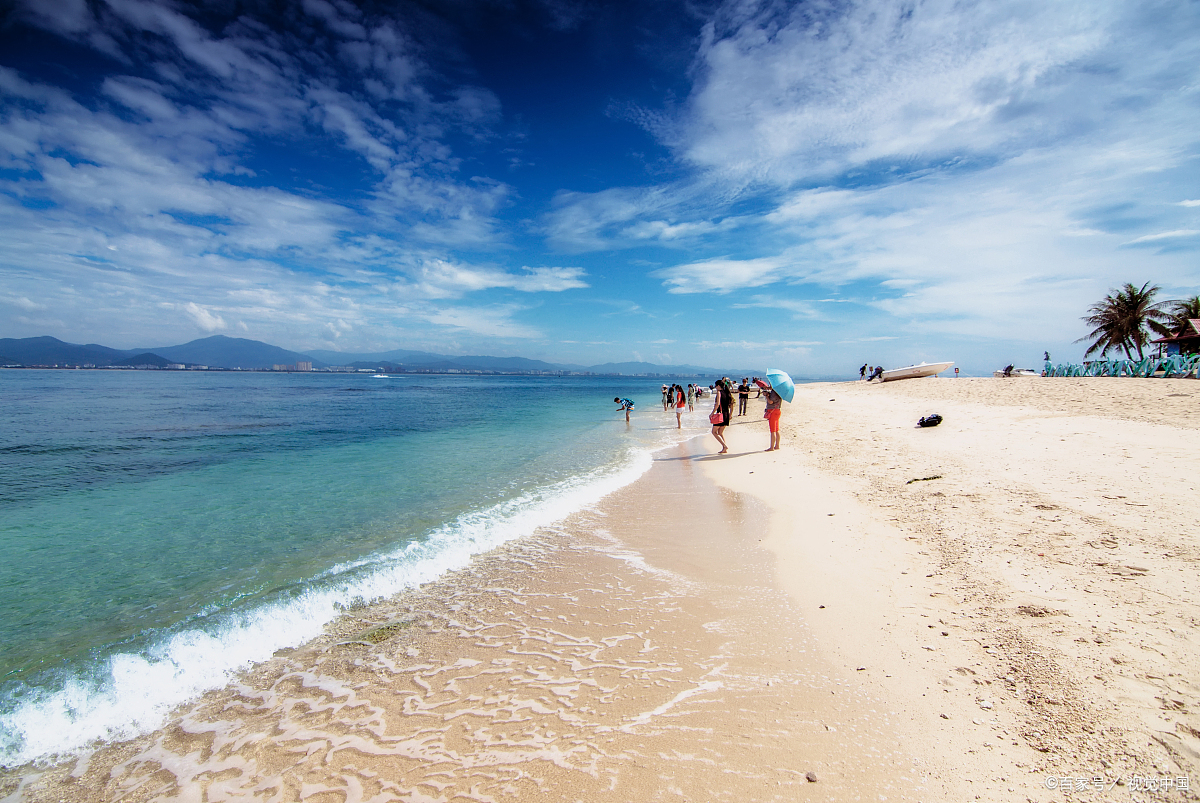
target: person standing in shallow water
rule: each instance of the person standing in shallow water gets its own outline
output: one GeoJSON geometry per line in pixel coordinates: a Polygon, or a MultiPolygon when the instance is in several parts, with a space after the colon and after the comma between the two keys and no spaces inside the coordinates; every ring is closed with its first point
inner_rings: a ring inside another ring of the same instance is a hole
{"type": "Polygon", "coordinates": [[[681,420],[682,413],[686,404],[686,396],[683,387],[675,383],[672,387],[672,393],[674,401],[674,406],[677,418],[677,428],[682,429],[681,420]]]}
{"type": "Polygon", "coordinates": [[[768,388],[766,395],[766,404],[765,417],[769,423],[770,444],[765,451],[771,451],[780,449],[780,435],[779,428],[781,413],[782,397],[772,388],[768,388]]]}
{"type": "Polygon", "coordinates": [[[627,423],[630,421],[630,412],[634,407],[634,403],[632,400],[619,397],[615,397],[613,401],[619,405],[617,411],[624,410],[627,423]]]}
{"type": "Polygon", "coordinates": [[[694,407],[695,393],[696,389],[694,383],[689,383],[687,390],[687,403],[688,411],[690,412],[694,411],[694,407]]]}

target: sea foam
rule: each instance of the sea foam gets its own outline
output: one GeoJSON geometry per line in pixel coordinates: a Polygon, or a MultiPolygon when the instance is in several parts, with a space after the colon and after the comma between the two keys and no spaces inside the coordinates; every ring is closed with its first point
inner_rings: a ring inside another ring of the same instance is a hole
{"type": "Polygon", "coordinates": [[[101,742],[131,738],[162,725],[172,710],[208,690],[222,687],[253,663],[265,661],[280,649],[296,646],[315,637],[351,603],[381,599],[423,584],[466,565],[471,557],[528,534],[599,502],[603,497],[639,478],[653,463],[649,449],[631,449],[619,466],[598,469],[529,492],[483,510],[467,513],[393,552],[334,566],[290,598],[214,615],[210,625],[169,632],[138,653],[119,653],[106,658],[89,673],[66,676],[53,689],[26,689],[20,699],[7,701],[0,717],[0,763],[9,766],[45,761],[86,751],[101,742]]]}

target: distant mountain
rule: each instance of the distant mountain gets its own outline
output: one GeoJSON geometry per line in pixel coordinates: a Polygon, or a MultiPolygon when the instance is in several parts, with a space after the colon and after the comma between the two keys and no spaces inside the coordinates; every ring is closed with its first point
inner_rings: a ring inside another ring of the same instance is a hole
{"type": "Polygon", "coordinates": [[[309,356],[258,341],[217,335],[176,346],[158,347],[127,352],[129,354],[148,352],[164,357],[173,362],[224,368],[259,369],[271,369],[275,364],[292,365],[301,361],[313,361],[313,367],[324,367],[326,363],[318,361],[309,356]]]}
{"type": "Polygon", "coordinates": [[[159,368],[163,368],[173,363],[172,362],[156,354],[150,353],[142,353],[114,363],[114,365],[124,365],[134,367],[150,366],[159,368]]]}
{"type": "Polygon", "coordinates": [[[214,368],[269,369],[276,365],[293,365],[299,362],[312,362],[314,369],[333,365],[374,368],[387,365],[399,370],[514,372],[573,371],[618,375],[649,375],[667,377],[747,377],[753,372],[688,365],[666,365],[643,362],[606,363],[588,367],[570,364],[559,364],[521,357],[499,357],[482,355],[452,356],[400,349],[387,352],[362,354],[317,350],[302,354],[259,341],[217,335],[174,346],[121,350],[94,344],[82,345],[70,344],[49,336],[19,339],[0,339],[0,364],[45,365],[166,365],[172,363],[209,366],[214,368]]]}
{"type": "Polygon", "coordinates": [[[100,366],[110,365],[138,352],[133,350],[118,350],[96,344],[81,345],[68,343],[49,336],[18,339],[6,338],[0,340],[0,352],[10,357],[5,363],[18,363],[24,365],[79,365],[92,364],[100,366]]]}

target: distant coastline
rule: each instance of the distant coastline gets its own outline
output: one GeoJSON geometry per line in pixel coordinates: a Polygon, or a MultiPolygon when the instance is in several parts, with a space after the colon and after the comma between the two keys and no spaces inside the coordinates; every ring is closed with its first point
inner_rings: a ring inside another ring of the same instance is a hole
{"type": "Polygon", "coordinates": [[[520,357],[454,356],[407,350],[370,354],[341,353],[315,349],[310,355],[249,339],[214,336],[175,346],[121,350],[93,343],[84,345],[68,343],[49,336],[18,339],[0,337],[0,368],[18,369],[85,370],[249,371],[271,373],[372,373],[437,375],[564,376],[690,377],[749,376],[763,369],[723,368],[689,365],[664,365],[645,362],[606,363],[590,366],[552,363],[520,357]]]}

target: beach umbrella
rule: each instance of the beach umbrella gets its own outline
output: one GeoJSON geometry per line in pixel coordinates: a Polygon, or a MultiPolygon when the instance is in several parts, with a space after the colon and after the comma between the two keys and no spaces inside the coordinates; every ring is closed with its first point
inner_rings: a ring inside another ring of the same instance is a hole
{"type": "Polygon", "coordinates": [[[787,372],[777,369],[769,369],[766,373],[766,377],[775,391],[784,401],[791,402],[794,396],[795,389],[794,384],[787,372]]]}

